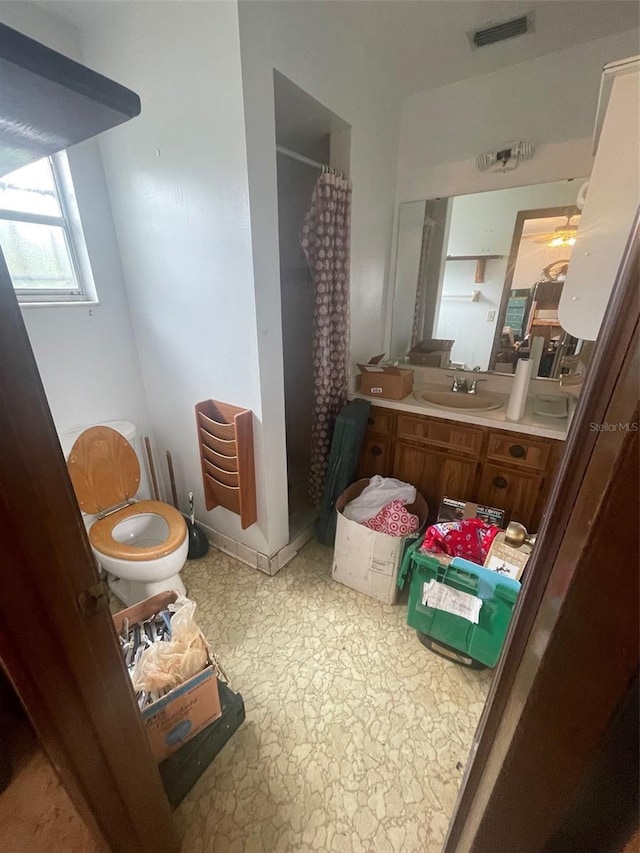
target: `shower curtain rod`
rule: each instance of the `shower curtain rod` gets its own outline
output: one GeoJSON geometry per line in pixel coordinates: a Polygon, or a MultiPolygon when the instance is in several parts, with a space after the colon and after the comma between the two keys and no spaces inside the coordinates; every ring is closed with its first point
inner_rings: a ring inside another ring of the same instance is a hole
{"type": "Polygon", "coordinates": [[[277,152],[305,164],[322,169],[332,169],[328,164],[321,163],[280,145],[276,145],[277,152]]]}

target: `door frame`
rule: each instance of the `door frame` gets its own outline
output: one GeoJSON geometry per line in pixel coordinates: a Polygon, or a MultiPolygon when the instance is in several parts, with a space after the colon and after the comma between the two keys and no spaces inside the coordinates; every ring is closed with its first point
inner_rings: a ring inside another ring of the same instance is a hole
{"type": "Polygon", "coordinates": [[[152,853],[179,850],[168,803],[121,654],[106,597],[97,589],[87,592],[99,582],[99,576],[9,273],[0,251],[0,551],[4,568],[0,612],[0,661],[16,691],[57,774],[83,820],[100,846],[113,851],[152,853]]]}
{"type": "Polygon", "coordinates": [[[592,428],[590,424],[638,423],[638,401],[640,301],[639,222],[636,218],[593,354],[590,369],[571,425],[566,448],[545,514],[505,645],[474,740],[443,853],[497,853],[503,849],[496,841],[496,831],[517,832],[517,849],[523,853],[538,853],[552,837],[562,814],[568,810],[577,784],[596,754],[606,728],[638,665],[637,556],[638,542],[637,485],[627,479],[638,475],[628,456],[632,442],[637,446],[638,432],[592,428]],[[610,561],[633,567],[626,586],[619,583],[613,591],[604,585],[602,597],[603,613],[581,628],[579,619],[594,615],[585,591],[594,593],[593,578],[603,587],[602,546],[606,536],[610,561]],[[590,686],[588,711],[574,721],[571,739],[545,739],[558,747],[555,756],[546,754],[544,731],[539,724],[578,709],[575,688],[578,683],[590,686]],[[628,499],[615,521],[629,529],[615,534],[607,514],[623,493],[628,499]],[[571,761],[559,761],[563,748],[571,755],[571,761]],[[545,803],[545,808],[535,808],[535,800],[545,803]]]}
{"type": "Polygon", "coordinates": [[[516,218],[507,264],[505,277],[498,310],[496,326],[489,361],[489,370],[495,369],[495,363],[500,345],[503,326],[515,271],[516,264],[525,223],[531,219],[557,218],[563,216],[573,217],[581,214],[580,209],[574,205],[558,206],[518,211],[516,218]]]}

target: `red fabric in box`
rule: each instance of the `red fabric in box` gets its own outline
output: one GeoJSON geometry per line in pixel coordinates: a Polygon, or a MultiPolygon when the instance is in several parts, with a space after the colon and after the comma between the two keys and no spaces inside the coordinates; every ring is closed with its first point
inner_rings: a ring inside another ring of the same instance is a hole
{"type": "Polygon", "coordinates": [[[495,537],[500,530],[497,526],[488,524],[477,518],[436,524],[427,528],[421,550],[428,553],[443,553],[451,556],[467,559],[479,565],[483,565],[495,537]]]}

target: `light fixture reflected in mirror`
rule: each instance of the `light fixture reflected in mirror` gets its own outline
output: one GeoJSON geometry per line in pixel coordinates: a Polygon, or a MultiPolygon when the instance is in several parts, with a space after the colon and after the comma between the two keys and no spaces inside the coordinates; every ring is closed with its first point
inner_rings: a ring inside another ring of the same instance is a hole
{"type": "Polygon", "coordinates": [[[411,352],[418,341],[451,341],[444,365],[436,350],[428,363],[443,367],[457,366],[470,370],[479,365],[481,369],[511,374],[531,338],[543,336],[548,343],[538,376],[549,377],[553,372],[553,355],[561,349],[563,330],[557,318],[557,304],[571,257],[581,216],[577,198],[585,196],[586,182],[577,179],[493,190],[489,192],[402,203],[399,209],[396,270],[389,322],[389,348],[392,358],[412,362],[411,352]],[[470,297],[474,287],[480,289],[477,300],[470,297]]]}
{"type": "Polygon", "coordinates": [[[549,247],[553,248],[570,247],[574,246],[576,241],[577,225],[572,225],[571,220],[572,216],[568,215],[566,224],[558,227],[554,230],[554,234],[552,238],[547,244],[549,247]]]}

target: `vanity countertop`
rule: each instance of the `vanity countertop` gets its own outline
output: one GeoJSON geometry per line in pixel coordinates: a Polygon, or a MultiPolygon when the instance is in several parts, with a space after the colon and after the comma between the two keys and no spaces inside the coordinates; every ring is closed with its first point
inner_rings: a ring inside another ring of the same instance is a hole
{"type": "Polygon", "coordinates": [[[501,429],[507,431],[565,441],[575,406],[575,400],[569,397],[569,417],[561,418],[545,417],[533,414],[533,397],[528,397],[522,420],[517,422],[507,420],[506,414],[509,396],[505,394],[496,394],[492,392],[493,396],[502,397],[503,405],[498,409],[478,412],[447,409],[420,402],[414,398],[413,393],[401,400],[392,400],[369,396],[357,392],[350,395],[349,399],[358,398],[369,400],[377,407],[394,409],[399,411],[470,424],[501,429]]]}

